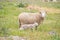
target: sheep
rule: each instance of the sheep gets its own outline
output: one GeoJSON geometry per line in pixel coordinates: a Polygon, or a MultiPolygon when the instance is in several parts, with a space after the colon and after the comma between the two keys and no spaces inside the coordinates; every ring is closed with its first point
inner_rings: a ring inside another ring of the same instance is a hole
{"type": "Polygon", "coordinates": [[[37,25],[38,27],[38,23],[33,23],[35,24],[25,24],[21,25],[20,30],[23,30],[29,28],[33,30],[33,27],[34,29],[37,25]]]}
{"type": "MultiPolygon", "coordinates": [[[[21,25],[28,24],[32,24],[36,22],[37,24],[38,22],[38,27],[41,23],[41,21],[42,23],[45,17],[46,12],[43,10],[43,11],[35,13],[22,12],[23,13],[19,14],[18,18],[19,22],[19,27],[20,29],[21,25]]],[[[37,27],[34,28],[37,30],[37,27]]]]}

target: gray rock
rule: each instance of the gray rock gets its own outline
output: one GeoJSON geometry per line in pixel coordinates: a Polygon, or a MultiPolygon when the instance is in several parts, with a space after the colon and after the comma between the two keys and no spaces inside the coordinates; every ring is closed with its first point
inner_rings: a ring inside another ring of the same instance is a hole
{"type": "Polygon", "coordinates": [[[50,31],[49,34],[52,35],[56,35],[56,32],[54,31],[50,31]]]}

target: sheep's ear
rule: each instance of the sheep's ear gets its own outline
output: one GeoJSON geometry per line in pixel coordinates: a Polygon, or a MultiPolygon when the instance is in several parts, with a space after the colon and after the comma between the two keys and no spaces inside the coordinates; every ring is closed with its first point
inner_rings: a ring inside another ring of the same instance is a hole
{"type": "Polygon", "coordinates": [[[42,13],[40,12],[39,12],[40,14],[42,13]]]}

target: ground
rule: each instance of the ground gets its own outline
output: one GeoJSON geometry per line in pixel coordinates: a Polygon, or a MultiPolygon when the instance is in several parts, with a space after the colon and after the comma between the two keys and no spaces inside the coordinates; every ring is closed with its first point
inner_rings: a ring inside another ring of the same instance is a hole
{"type": "MultiPolygon", "coordinates": [[[[5,3],[0,2],[0,6],[1,4],[0,9],[0,36],[12,36],[10,35],[15,36],[25,37],[29,40],[60,40],[60,6],[59,5],[60,3],[45,3],[42,5],[37,5],[39,6],[36,5],[32,6],[39,9],[45,9],[47,12],[47,14],[43,23],[38,26],[38,30],[33,30],[33,33],[31,30],[27,30],[21,31],[19,29],[18,16],[21,12],[39,12],[40,10],[39,11],[35,9],[32,9],[30,10],[26,8],[20,8],[16,6],[18,5],[14,5],[17,3],[3,2],[5,3]],[[46,4],[47,4],[47,5],[46,6],[46,4]],[[51,5],[50,6],[50,4],[51,4],[51,5]],[[35,7],[35,6],[36,6],[37,7],[35,7]]],[[[41,4],[43,3],[38,2],[41,4]]],[[[38,4],[37,2],[36,4],[38,4]]],[[[34,3],[33,2],[33,4],[34,4],[34,3]]]]}

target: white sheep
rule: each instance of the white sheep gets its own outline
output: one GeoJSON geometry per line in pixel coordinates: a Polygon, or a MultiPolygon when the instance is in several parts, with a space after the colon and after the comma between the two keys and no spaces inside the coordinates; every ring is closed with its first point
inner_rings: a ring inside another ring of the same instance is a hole
{"type": "MultiPolygon", "coordinates": [[[[30,13],[24,12],[20,14],[19,14],[18,18],[19,20],[19,28],[23,25],[28,24],[32,24],[36,22],[37,22],[39,26],[42,21],[43,23],[43,21],[45,17],[46,12],[43,10],[41,12],[35,13],[30,13]]],[[[37,26],[35,29],[37,30],[37,26]]]]}
{"type": "Polygon", "coordinates": [[[36,27],[37,25],[38,27],[38,23],[33,23],[35,24],[25,24],[21,25],[20,30],[24,30],[29,28],[32,29],[36,27]]]}

